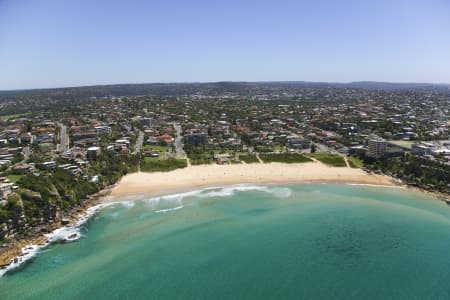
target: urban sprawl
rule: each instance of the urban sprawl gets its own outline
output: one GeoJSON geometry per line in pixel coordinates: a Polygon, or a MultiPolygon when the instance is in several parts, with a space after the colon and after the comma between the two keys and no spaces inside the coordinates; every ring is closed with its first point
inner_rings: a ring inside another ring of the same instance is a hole
{"type": "Polygon", "coordinates": [[[36,231],[50,230],[48,225],[60,223],[68,211],[104,188],[116,182],[125,174],[138,171],[145,172],[167,171],[199,164],[237,164],[283,162],[299,162],[317,159],[331,165],[361,168],[369,172],[389,175],[406,184],[445,194],[450,193],[450,111],[450,89],[443,87],[408,87],[392,88],[284,83],[219,83],[215,84],[197,84],[94,87],[10,92],[0,93],[0,240],[7,240],[36,231]]]}

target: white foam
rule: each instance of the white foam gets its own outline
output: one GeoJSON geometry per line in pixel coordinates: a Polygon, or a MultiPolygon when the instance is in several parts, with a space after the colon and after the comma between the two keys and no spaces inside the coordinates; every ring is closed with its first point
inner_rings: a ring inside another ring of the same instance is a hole
{"type": "Polygon", "coordinates": [[[202,198],[215,197],[225,197],[234,195],[237,192],[255,191],[259,191],[271,194],[278,198],[286,198],[290,196],[292,192],[291,189],[287,188],[270,187],[255,185],[248,185],[243,184],[239,185],[235,185],[223,187],[211,187],[193,191],[162,196],[146,199],[145,202],[150,206],[154,207],[163,202],[174,202],[182,205],[184,199],[190,197],[198,197],[202,198]]]}
{"type": "Polygon", "coordinates": [[[353,183],[349,183],[346,185],[355,186],[363,186],[374,187],[391,188],[401,188],[399,189],[405,188],[401,186],[391,185],[381,185],[371,184],[353,183]]]}
{"type": "Polygon", "coordinates": [[[279,198],[286,198],[290,196],[292,192],[289,188],[268,187],[264,186],[252,185],[234,185],[236,186],[225,187],[218,191],[213,191],[206,193],[199,194],[202,197],[225,197],[234,195],[236,191],[237,192],[255,191],[259,191],[271,194],[279,198]]]}
{"type": "Polygon", "coordinates": [[[40,248],[39,246],[35,245],[28,245],[22,248],[22,255],[12,259],[11,263],[6,267],[2,269],[0,269],[0,277],[4,275],[6,273],[12,270],[19,268],[22,264],[31,259],[37,254],[40,248]]]}
{"type": "Polygon", "coordinates": [[[131,208],[135,206],[135,202],[133,201],[124,201],[119,203],[128,208],[131,208]]]}
{"type": "Polygon", "coordinates": [[[270,187],[257,185],[253,185],[239,184],[241,185],[236,185],[221,187],[210,187],[198,190],[156,197],[144,200],[145,202],[153,208],[159,210],[155,210],[155,212],[163,212],[172,210],[172,208],[166,209],[158,209],[159,205],[167,202],[170,203],[176,203],[180,205],[173,209],[179,209],[185,201],[184,200],[189,197],[207,198],[216,197],[224,197],[233,196],[237,192],[258,191],[271,194],[278,198],[287,198],[292,194],[292,190],[286,187],[270,187]]]}
{"type": "Polygon", "coordinates": [[[203,198],[212,197],[225,197],[234,195],[236,191],[237,192],[255,191],[259,191],[271,194],[279,198],[289,197],[292,193],[291,189],[287,188],[270,187],[255,185],[248,185],[243,184],[239,185],[235,185],[224,187],[211,187],[199,190],[181,193],[173,194],[152,198],[146,200],[147,203],[153,206],[159,203],[167,201],[172,202],[182,203],[183,200],[188,197],[194,197],[194,196],[203,198]]]}
{"type": "Polygon", "coordinates": [[[73,234],[78,233],[79,235],[80,231],[80,228],[78,227],[63,227],[55,230],[51,233],[46,235],[48,243],[51,243],[65,240],[67,237],[73,234]]]}
{"type": "Polygon", "coordinates": [[[151,204],[156,204],[164,201],[181,203],[183,199],[188,197],[197,196],[201,193],[207,189],[203,189],[201,190],[197,190],[188,192],[173,194],[158,197],[149,199],[146,201],[151,204]]]}
{"type": "MultiPolygon", "coordinates": [[[[23,255],[17,257],[12,260],[11,264],[0,270],[0,277],[6,273],[17,268],[34,257],[39,251],[52,243],[63,241],[69,236],[75,233],[80,234],[80,227],[84,224],[101,209],[111,206],[119,204],[129,208],[135,206],[135,201],[130,199],[126,201],[120,201],[98,204],[87,209],[84,214],[80,215],[74,225],[61,227],[46,235],[48,241],[43,245],[28,245],[22,249],[23,255]]],[[[290,196],[292,192],[289,188],[268,187],[264,186],[242,184],[224,187],[211,187],[199,190],[157,197],[145,200],[153,206],[163,202],[173,202],[181,204],[185,198],[197,196],[202,198],[215,197],[225,197],[234,195],[236,192],[259,191],[271,194],[279,198],[286,198],[290,196]]],[[[155,213],[161,213],[168,212],[184,208],[183,204],[175,207],[171,208],[156,210],[155,213]]]]}
{"type": "Polygon", "coordinates": [[[50,233],[45,235],[47,239],[45,244],[41,245],[28,245],[21,250],[23,254],[12,259],[10,264],[4,268],[0,269],[0,277],[6,273],[17,268],[37,255],[40,250],[45,248],[52,243],[63,241],[65,241],[67,237],[76,233],[81,237],[80,231],[80,227],[84,224],[95,214],[101,209],[116,204],[120,202],[116,202],[114,203],[107,203],[96,205],[87,209],[85,213],[79,216],[77,220],[73,226],[66,226],[56,229],[50,233]]]}
{"type": "Polygon", "coordinates": [[[178,210],[184,207],[185,206],[181,205],[173,208],[163,209],[155,211],[157,213],[161,213],[168,212],[176,210],[178,210]]]}

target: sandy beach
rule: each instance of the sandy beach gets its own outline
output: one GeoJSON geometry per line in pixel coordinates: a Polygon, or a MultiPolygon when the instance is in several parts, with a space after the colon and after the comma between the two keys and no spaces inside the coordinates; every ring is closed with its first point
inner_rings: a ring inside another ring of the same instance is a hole
{"type": "Polygon", "coordinates": [[[253,164],[213,165],[208,165],[190,166],[186,168],[167,172],[143,173],[143,172],[126,175],[112,190],[109,198],[113,199],[119,196],[131,195],[136,194],[161,195],[176,191],[183,191],[200,188],[238,184],[279,183],[324,182],[336,182],[355,183],[379,185],[395,185],[391,177],[381,175],[369,174],[360,169],[345,167],[331,167],[319,162],[306,163],[284,164],[285,163],[253,164]]]}

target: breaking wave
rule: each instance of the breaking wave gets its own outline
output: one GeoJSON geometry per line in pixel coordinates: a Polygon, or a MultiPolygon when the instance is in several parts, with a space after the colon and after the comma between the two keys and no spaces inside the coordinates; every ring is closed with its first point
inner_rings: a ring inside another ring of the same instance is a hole
{"type": "Polygon", "coordinates": [[[154,211],[157,213],[161,213],[168,212],[176,210],[183,208],[183,205],[178,206],[173,208],[162,209],[154,211]]]}
{"type": "Polygon", "coordinates": [[[256,191],[270,194],[278,198],[287,198],[292,194],[292,190],[286,187],[272,187],[253,185],[232,185],[234,186],[222,187],[212,187],[199,190],[168,195],[146,199],[145,202],[153,208],[158,209],[154,212],[160,212],[169,209],[174,209],[172,208],[164,208],[165,205],[170,205],[174,203],[178,204],[177,209],[187,199],[192,197],[201,198],[230,197],[234,195],[238,192],[256,191]]]}
{"type": "MultiPolygon", "coordinates": [[[[128,208],[132,208],[138,199],[127,198],[126,201],[118,201],[99,204],[89,208],[77,218],[76,222],[72,225],[59,228],[46,235],[46,243],[42,245],[28,245],[22,248],[22,255],[12,259],[9,265],[0,269],[0,277],[9,272],[18,268],[35,257],[40,251],[53,243],[62,242],[72,242],[82,237],[81,232],[81,227],[87,222],[100,210],[104,208],[116,205],[121,205],[128,208]]],[[[179,204],[178,206],[165,208],[160,207],[155,213],[163,213],[178,210],[184,207],[182,204],[185,199],[191,197],[207,198],[218,197],[225,197],[232,196],[237,192],[257,191],[270,194],[278,198],[288,198],[292,193],[291,189],[284,187],[272,187],[253,185],[234,185],[226,187],[213,187],[182,193],[162,196],[145,200],[147,203],[156,208],[159,204],[168,204],[175,203],[179,204]]]]}
{"type": "Polygon", "coordinates": [[[233,196],[237,192],[258,191],[271,194],[278,198],[285,198],[289,197],[292,193],[291,189],[283,187],[271,187],[251,185],[239,185],[235,186],[225,187],[219,190],[215,190],[200,194],[201,197],[222,197],[233,196]]]}
{"type": "Polygon", "coordinates": [[[355,186],[360,186],[373,187],[390,188],[400,188],[400,189],[404,188],[404,187],[396,185],[382,185],[372,184],[356,183],[349,183],[346,185],[355,186]]]}
{"type": "Polygon", "coordinates": [[[42,245],[29,244],[22,248],[22,252],[23,254],[12,259],[10,264],[5,267],[0,269],[0,277],[7,273],[20,267],[25,263],[33,259],[39,252],[41,250],[49,246],[50,244],[60,242],[72,242],[81,238],[81,226],[85,224],[92,216],[96,214],[99,210],[119,203],[126,206],[129,206],[131,202],[115,202],[111,203],[105,203],[96,205],[89,208],[82,214],[78,216],[77,220],[73,225],[61,227],[45,235],[47,241],[42,245]]]}

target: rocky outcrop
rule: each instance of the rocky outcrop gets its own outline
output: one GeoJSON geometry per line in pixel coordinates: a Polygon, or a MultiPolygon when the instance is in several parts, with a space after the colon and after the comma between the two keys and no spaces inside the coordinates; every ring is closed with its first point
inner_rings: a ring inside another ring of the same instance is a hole
{"type": "MultiPolygon", "coordinates": [[[[26,191],[21,194],[21,201],[18,201],[13,207],[9,207],[10,213],[7,220],[4,220],[0,225],[0,240],[10,241],[14,239],[20,238],[32,235],[38,232],[49,231],[45,229],[60,221],[60,209],[56,204],[49,201],[45,201],[40,193],[30,191],[26,191]]],[[[57,200],[59,196],[58,194],[54,194],[54,199],[57,200]]]]}

